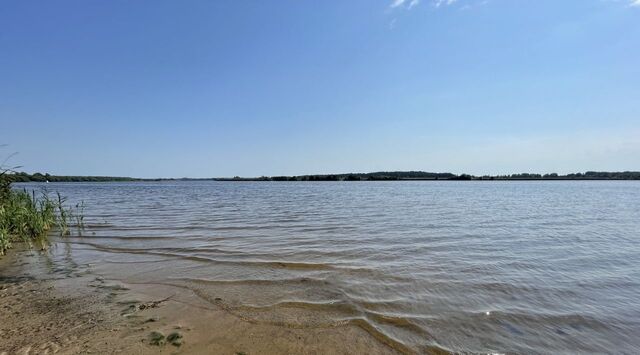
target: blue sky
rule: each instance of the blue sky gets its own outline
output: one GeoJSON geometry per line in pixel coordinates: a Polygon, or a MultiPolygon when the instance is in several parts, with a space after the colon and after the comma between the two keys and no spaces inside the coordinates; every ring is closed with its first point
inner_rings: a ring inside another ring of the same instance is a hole
{"type": "Polygon", "coordinates": [[[567,172],[591,170],[640,170],[640,0],[517,0],[183,1],[0,1],[0,143],[9,144],[0,153],[20,152],[12,161],[27,170],[56,174],[173,177],[247,176],[390,170],[418,170],[481,174],[521,172],[567,172]]]}

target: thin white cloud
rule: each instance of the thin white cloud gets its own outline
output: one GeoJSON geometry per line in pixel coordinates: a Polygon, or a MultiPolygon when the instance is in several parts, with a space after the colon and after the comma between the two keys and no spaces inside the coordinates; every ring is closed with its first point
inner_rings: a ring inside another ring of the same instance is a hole
{"type": "Polygon", "coordinates": [[[405,0],[394,0],[390,6],[392,8],[396,8],[401,6],[407,1],[405,0]]]}
{"type": "Polygon", "coordinates": [[[640,0],[600,0],[603,1],[611,3],[616,3],[625,5],[629,7],[640,7],[640,0]]]}
{"type": "MultiPolygon", "coordinates": [[[[409,10],[415,7],[420,4],[421,0],[393,0],[389,6],[392,8],[403,8],[409,10]]],[[[457,0],[429,0],[430,5],[436,8],[453,5],[459,1],[457,0]]],[[[640,1],[640,0],[632,0],[635,1],[640,1]]]]}
{"type": "MultiPolygon", "coordinates": [[[[400,8],[411,9],[418,5],[421,0],[393,0],[390,5],[391,8],[400,8]]],[[[461,2],[458,0],[431,0],[430,3],[433,7],[438,8],[449,6],[453,5],[461,2]]],[[[640,7],[640,0],[607,0],[605,1],[620,2],[627,2],[629,7],[640,7]]],[[[462,6],[462,10],[467,10],[474,6],[473,1],[472,4],[467,3],[462,6]]],[[[488,2],[488,0],[484,0],[474,5],[486,5],[488,2]]]]}
{"type": "Polygon", "coordinates": [[[446,6],[454,4],[457,0],[435,0],[433,3],[434,6],[438,8],[444,5],[446,5],[446,6]]]}
{"type": "Polygon", "coordinates": [[[484,0],[479,2],[473,3],[467,3],[460,7],[460,10],[465,11],[474,8],[487,5],[489,2],[489,0],[484,0]]]}
{"type": "Polygon", "coordinates": [[[402,7],[407,9],[411,9],[418,5],[420,2],[420,0],[393,0],[393,1],[390,6],[391,8],[395,8],[402,7]]]}

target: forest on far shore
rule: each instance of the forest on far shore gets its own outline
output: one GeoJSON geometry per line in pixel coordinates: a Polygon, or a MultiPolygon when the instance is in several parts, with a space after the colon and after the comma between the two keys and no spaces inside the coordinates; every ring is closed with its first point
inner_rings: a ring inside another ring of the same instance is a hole
{"type": "Polygon", "coordinates": [[[604,172],[588,171],[584,173],[574,173],[563,175],[552,173],[543,174],[533,173],[524,173],[505,175],[489,175],[477,176],[468,174],[438,173],[419,171],[391,171],[389,172],[331,174],[304,175],[292,176],[233,177],[229,178],[161,178],[147,179],[127,177],[97,176],[62,176],[38,173],[30,174],[23,172],[9,173],[7,177],[13,182],[116,182],[139,181],[172,181],[185,180],[189,181],[198,180],[233,181],[381,181],[404,180],[451,180],[455,181],[464,180],[640,180],[640,171],[610,172],[604,172]]]}

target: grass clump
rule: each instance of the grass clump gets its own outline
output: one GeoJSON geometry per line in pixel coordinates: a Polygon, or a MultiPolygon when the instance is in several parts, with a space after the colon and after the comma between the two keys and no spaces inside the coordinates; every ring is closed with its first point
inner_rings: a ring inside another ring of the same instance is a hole
{"type": "MultiPolygon", "coordinates": [[[[12,190],[10,177],[5,170],[0,170],[0,255],[4,255],[7,249],[11,248],[13,242],[22,240],[30,247],[36,246],[44,250],[48,247],[47,237],[53,228],[57,228],[61,235],[70,235],[69,221],[74,219],[79,229],[84,225],[83,217],[73,214],[71,209],[64,207],[65,199],[57,193],[57,200],[52,199],[44,192],[38,197],[34,191],[30,193],[25,190],[12,190]]],[[[82,213],[84,207],[77,206],[76,210],[82,213]]]]}
{"type": "Polygon", "coordinates": [[[31,247],[35,244],[44,249],[47,245],[46,238],[50,230],[57,223],[55,203],[47,198],[36,198],[35,193],[31,194],[25,191],[5,191],[0,202],[0,255],[3,255],[15,240],[22,240],[31,247]]]}

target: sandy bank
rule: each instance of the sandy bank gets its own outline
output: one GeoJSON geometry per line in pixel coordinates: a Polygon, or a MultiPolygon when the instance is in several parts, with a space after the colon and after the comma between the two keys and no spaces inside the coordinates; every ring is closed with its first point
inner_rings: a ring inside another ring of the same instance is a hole
{"type": "Polygon", "coordinates": [[[115,280],[108,280],[94,273],[88,265],[77,265],[71,260],[67,263],[54,262],[46,253],[13,249],[10,255],[0,260],[0,334],[3,340],[0,344],[0,354],[84,354],[88,353],[187,354],[389,354],[398,352],[377,340],[361,328],[349,325],[329,328],[290,328],[269,324],[259,324],[239,318],[185,290],[165,285],[128,285],[115,280]]]}

